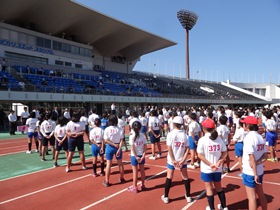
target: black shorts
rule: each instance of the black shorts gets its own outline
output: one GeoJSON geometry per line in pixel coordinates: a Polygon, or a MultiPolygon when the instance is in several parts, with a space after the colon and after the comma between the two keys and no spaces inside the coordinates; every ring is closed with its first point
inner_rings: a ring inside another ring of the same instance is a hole
{"type": "MultiPolygon", "coordinates": [[[[42,137],[42,146],[48,146],[48,142],[50,142],[50,146],[54,146],[55,144],[55,138],[53,134],[50,139],[49,137],[49,139],[43,136],[42,137]]],[[[46,135],[49,135],[51,133],[46,133],[46,135]]]]}
{"type": "Polygon", "coordinates": [[[75,138],[69,137],[68,142],[68,148],[70,152],[74,152],[77,146],[78,151],[83,151],[84,149],[84,141],[83,136],[79,136],[75,138]]]}
{"type": "MultiPolygon", "coordinates": [[[[56,147],[55,146],[56,151],[59,151],[63,149],[64,151],[68,151],[68,139],[66,138],[61,145],[58,145],[58,141],[55,141],[55,145],[56,147]]],[[[64,138],[63,137],[59,137],[60,140],[64,138]]]]}

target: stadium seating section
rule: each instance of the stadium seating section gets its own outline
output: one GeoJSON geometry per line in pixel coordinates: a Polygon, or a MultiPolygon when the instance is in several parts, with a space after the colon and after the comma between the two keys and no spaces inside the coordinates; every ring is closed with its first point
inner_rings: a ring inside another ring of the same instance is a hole
{"type": "MultiPolygon", "coordinates": [[[[29,83],[28,85],[33,85],[35,91],[65,93],[90,94],[102,94],[113,95],[132,96],[180,98],[184,97],[201,99],[205,98],[210,99],[248,100],[256,100],[255,97],[243,93],[224,86],[221,84],[216,82],[188,80],[156,75],[140,72],[135,72],[132,74],[128,74],[103,70],[87,74],[76,73],[68,74],[67,73],[58,75],[56,71],[47,69],[38,69],[30,67],[18,66],[14,66],[12,69],[29,83]],[[45,85],[41,84],[45,81],[45,85]]],[[[8,79],[10,88],[12,90],[21,90],[18,84],[20,82],[10,74],[1,72],[0,79],[5,74],[8,79]]]]}

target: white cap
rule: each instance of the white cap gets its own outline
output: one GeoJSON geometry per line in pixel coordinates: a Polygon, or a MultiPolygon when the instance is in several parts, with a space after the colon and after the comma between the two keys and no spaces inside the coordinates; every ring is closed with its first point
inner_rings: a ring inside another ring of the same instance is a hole
{"type": "Polygon", "coordinates": [[[179,116],[177,116],[173,118],[172,122],[175,123],[179,124],[183,124],[183,118],[179,116]]]}

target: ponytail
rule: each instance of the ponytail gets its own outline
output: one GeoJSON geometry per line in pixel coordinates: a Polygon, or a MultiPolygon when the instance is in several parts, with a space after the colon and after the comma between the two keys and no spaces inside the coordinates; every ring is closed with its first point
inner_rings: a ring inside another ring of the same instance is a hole
{"type": "Polygon", "coordinates": [[[213,128],[208,128],[204,127],[205,130],[211,134],[209,138],[212,140],[216,140],[218,137],[218,132],[213,128]]]}
{"type": "Polygon", "coordinates": [[[135,136],[133,140],[135,143],[135,141],[140,135],[140,130],[142,126],[140,122],[139,121],[135,121],[132,125],[132,128],[135,134],[135,136]]]}

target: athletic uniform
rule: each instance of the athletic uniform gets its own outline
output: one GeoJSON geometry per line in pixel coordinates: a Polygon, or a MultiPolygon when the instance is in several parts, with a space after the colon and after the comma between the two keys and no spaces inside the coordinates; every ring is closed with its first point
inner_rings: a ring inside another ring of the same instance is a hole
{"type": "Polygon", "coordinates": [[[228,125],[224,125],[220,124],[221,125],[217,127],[217,131],[219,136],[221,137],[224,142],[227,147],[229,143],[228,136],[230,132],[227,126],[228,125]]]}
{"type": "MultiPolygon", "coordinates": [[[[129,143],[131,146],[134,145],[134,149],[136,153],[137,156],[141,158],[143,154],[144,150],[144,147],[147,143],[147,141],[143,133],[139,133],[139,137],[134,140],[135,136],[134,132],[133,134],[129,136],[129,143]]],[[[145,159],[140,163],[138,163],[138,162],[134,155],[132,149],[131,151],[131,165],[133,166],[137,166],[139,164],[145,164],[145,159]]]]}
{"type": "MultiPolygon", "coordinates": [[[[90,132],[90,137],[89,137],[92,142],[93,140],[96,144],[101,145],[102,143],[104,133],[103,129],[99,127],[97,127],[93,128],[90,132]]],[[[91,147],[92,152],[92,156],[97,157],[98,155],[103,156],[104,154],[105,153],[100,153],[100,147],[99,147],[94,144],[92,144],[91,147]]]]}
{"type": "MultiPolygon", "coordinates": [[[[153,130],[155,135],[159,135],[160,131],[160,122],[158,118],[159,117],[153,116],[152,115],[149,119],[149,126],[148,124],[149,129],[152,129],[153,130]]],[[[153,143],[153,144],[157,142],[160,142],[160,137],[158,137],[156,138],[150,130],[150,135],[149,133],[151,143],[153,143]]]]}
{"type": "Polygon", "coordinates": [[[142,126],[141,133],[146,133],[147,131],[147,125],[148,121],[146,117],[140,117],[141,124],[142,126]]]}
{"type": "Polygon", "coordinates": [[[54,146],[55,144],[55,138],[53,134],[54,134],[54,131],[56,126],[55,122],[53,122],[50,118],[49,120],[45,120],[41,123],[40,130],[40,131],[42,135],[42,146],[48,146],[48,141],[49,141],[51,146],[54,146]],[[47,139],[46,136],[51,136],[51,138],[47,139]]]}
{"type": "MultiPolygon", "coordinates": [[[[66,126],[57,125],[54,132],[59,140],[61,140],[65,137],[66,133],[66,126]]],[[[66,139],[63,141],[61,145],[60,146],[58,141],[56,141],[55,146],[56,151],[61,151],[63,149],[64,151],[68,151],[68,140],[66,136],[66,139]]]]}
{"type": "Polygon", "coordinates": [[[89,130],[90,130],[94,129],[92,128],[95,127],[94,121],[96,120],[94,119],[99,119],[99,116],[97,114],[93,113],[88,117],[89,130]]]}
{"type": "Polygon", "coordinates": [[[266,145],[269,146],[274,146],[276,142],[277,138],[276,127],[276,121],[275,123],[274,119],[268,119],[265,121],[266,133],[266,145]]]}
{"type": "Polygon", "coordinates": [[[237,128],[233,137],[233,141],[235,142],[235,156],[238,157],[242,157],[243,155],[243,141],[245,137],[245,132],[243,127],[238,127],[240,128],[237,128]]]}
{"type": "Polygon", "coordinates": [[[189,144],[189,146],[191,150],[195,150],[197,148],[197,144],[194,144],[196,143],[194,142],[199,140],[199,132],[201,132],[201,128],[199,124],[195,121],[193,121],[189,124],[188,128],[189,144]],[[193,139],[193,137],[191,135],[192,131],[194,134],[195,139],[193,139]]]}
{"type": "MultiPolygon", "coordinates": [[[[186,149],[189,145],[189,141],[188,137],[184,131],[182,130],[173,129],[169,134],[168,132],[166,144],[172,148],[173,156],[174,154],[175,161],[180,162],[182,159],[186,151],[186,149]]],[[[168,152],[167,161],[167,167],[172,170],[175,170],[172,160],[169,153],[168,152]]],[[[182,167],[182,168],[186,168],[187,164],[187,160],[186,160],[182,167]]]]}
{"type": "MultiPolygon", "coordinates": [[[[83,135],[81,135],[74,138],[73,137],[69,137],[68,142],[69,150],[70,152],[74,152],[77,146],[78,151],[83,151],[84,149],[84,142],[83,135]]],[[[77,122],[69,121],[66,126],[66,131],[70,131],[72,133],[78,133],[80,132],[85,131],[85,127],[84,123],[80,122],[77,122]]]]}
{"type": "MultiPolygon", "coordinates": [[[[263,154],[267,152],[266,150],[265,141],[261,135],[256,131],[250,131],[246,136],[244,139],[243,155],[242,160],[242,166],[243,170],[242,172],[243,184],[251,188],[255,188],[256,182],[255,184],[254,178],[254,174],[249,161],[249,154],[253,154],[256,161],[260,159],[261,158],[263,154]]],[[[259,177],[259,182],[262,183],[262,181],[264,170],[263,163],[259,164],[258,163],[256,170],[259,177]]]]}
{"type": "MultiPolygon", "coordinates": [[[[222,152],[228,151],[227,150],[227,148],[223,140],[219,137],[215,140],[211,140],[210,137],[211,133],[207,133],[198,141],[197,152],[198,153],[202,154],[207,160],[213,164],[216,164],[219,159],[221,156],[222,152]]],[[[201,162],[200,168],[201,170],[201,179],[205,182],[212,182],[210,181],[218,182],[221,180],[222,170],[222,166],[220,166],[214,173],[211,169],[211,167],[202,161],[201,162]]]]}
{"type": "Polygon", "coordinates": [[[28,138],[33,138],[31,137],[37,138],[38,136],[38,131],[36,130],[36,126],[38,119],[36,118],[29,118],[26,120],[26,124],[28,127],[28,138]]]}
{"type": "MultiPolygon", "coordinates": [[[[104,132],[104,138],[105,140],[109,140],[113,143],[115,144],[119,144],[121,139],[121,133],[120,129],[116,126],[110,126],[106,128],[104,132]]],[[[115,147],[110,145],[111,144],[106,144],[106,149],[105,151],[106,155],[106,159],[108,160],[112,160],[114,155],[116,155],[118,148],[115,147]]],[[[116,156],[116,158],[117,160],[122,159],[122,150],[120,150],[119,156],[116,156]]]]}

